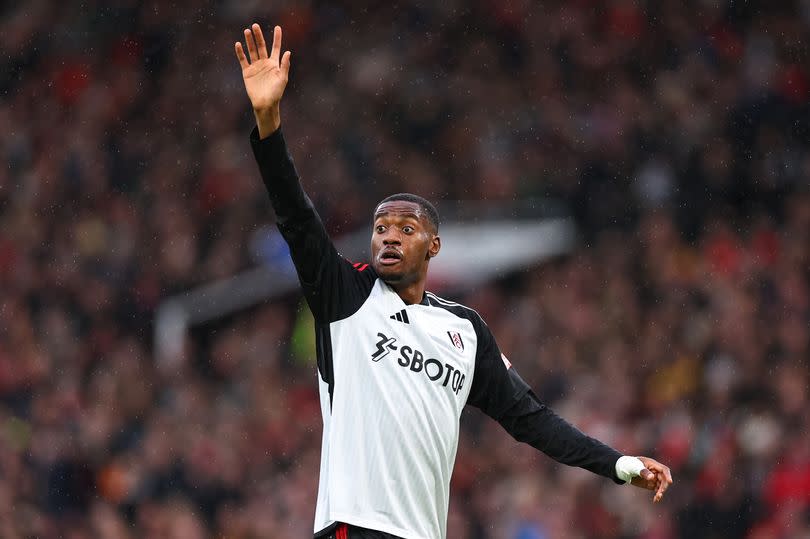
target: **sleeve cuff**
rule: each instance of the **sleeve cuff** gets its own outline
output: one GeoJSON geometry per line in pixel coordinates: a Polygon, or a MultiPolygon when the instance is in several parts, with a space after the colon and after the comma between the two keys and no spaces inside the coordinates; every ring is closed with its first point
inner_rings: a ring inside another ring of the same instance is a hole
{"type": "Polygon", "coordinates": [[[617,461],[615,467],[617,477],[625,483],[629,483],[634,477],[638,477],[644,468],[644,464],[637,457],[627,456],[622,456],[617,461]]]}

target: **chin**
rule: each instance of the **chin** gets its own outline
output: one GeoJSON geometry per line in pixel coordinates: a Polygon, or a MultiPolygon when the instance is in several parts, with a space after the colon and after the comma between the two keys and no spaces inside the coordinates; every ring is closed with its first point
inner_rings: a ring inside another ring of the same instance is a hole
{"type": "Polygon", "coordinates": [[[390,268],[384,267],[386,266],[382,266],[377,269],[377,273],[383,281],[390,284],[394,284],[399,283],[404,280],[405,276],[403,272],[390,268]]]}
{"type": "Polygon", "coordinates": [[[380,263],[376,263],[372,266],[380,278],[385,282],[391,284],[397,284],[407,279],[408,274],[405,270],[404,272],[401,263],[394,266],[387,266],[380,263]]]}

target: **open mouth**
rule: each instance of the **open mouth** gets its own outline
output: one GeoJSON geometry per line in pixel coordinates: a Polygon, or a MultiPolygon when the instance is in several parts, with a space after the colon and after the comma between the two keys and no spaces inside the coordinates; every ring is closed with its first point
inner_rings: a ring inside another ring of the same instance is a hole
{"type": "Polygon", "coordinates": [[[393,265],[400,262],[402,259],[402,255],[397,251],[393,249],[387,249],[380,254],[379,259],[381,264],[386,265],[393,265]]]}

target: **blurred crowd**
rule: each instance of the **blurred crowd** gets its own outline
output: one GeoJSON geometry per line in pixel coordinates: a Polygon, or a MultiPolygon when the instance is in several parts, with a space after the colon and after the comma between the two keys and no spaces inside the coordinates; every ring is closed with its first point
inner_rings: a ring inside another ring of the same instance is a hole
{"type": "Polygon", "coordinates": [[[581,242],[571,254],[472,291],[436,290],[479,310],[518,371],[555,410],[584,430],[629,454],[647,454],[670,465],[677,482],[656,506],[650,494],[565,467],[510,439],[496,423],[474,411],[465,414],[451,496],[449,539],[806,539],[810,537],[810,117],[810,2],[692,0],[383,2],[86,0],[79,5],[33,0],[0,7],[0,474],[0,538],[262,539],[311,537],[319,464],[320,426],[310,321],[296,294],[192,331],[180,360],[164,365],[152,356],[152,316],[162,298],[254,266],[250,238],[274,220],[247,142],[252,120],[232,46],[248,23],[282,24],[293,67],[282,110],[284,129],[306,187],[334,235],[368,226],[373,205],[386,194],[407,190],[441,201],[553,197],[565,202],[581,227],[581,242]]]}

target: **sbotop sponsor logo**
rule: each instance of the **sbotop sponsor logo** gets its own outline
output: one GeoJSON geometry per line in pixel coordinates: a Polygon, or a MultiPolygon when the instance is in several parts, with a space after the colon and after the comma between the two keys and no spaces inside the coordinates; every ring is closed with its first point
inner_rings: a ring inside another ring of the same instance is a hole
{"type": "Polygon", "coordinates": [[[443,387],[449,387],[456,395],[463,387],[466,376],[456,368],[448,363],[444,363],[434,358],[428,358],[419,350],[407,345],[398,346],[396,338],[387,336],[383,333],[377,332],[378,340],[371,354],[372,361],[378,362],[393,351],[398,352],[397,365],[410,371],[418,374],[422,373],[432,382],[443,387]]]}

